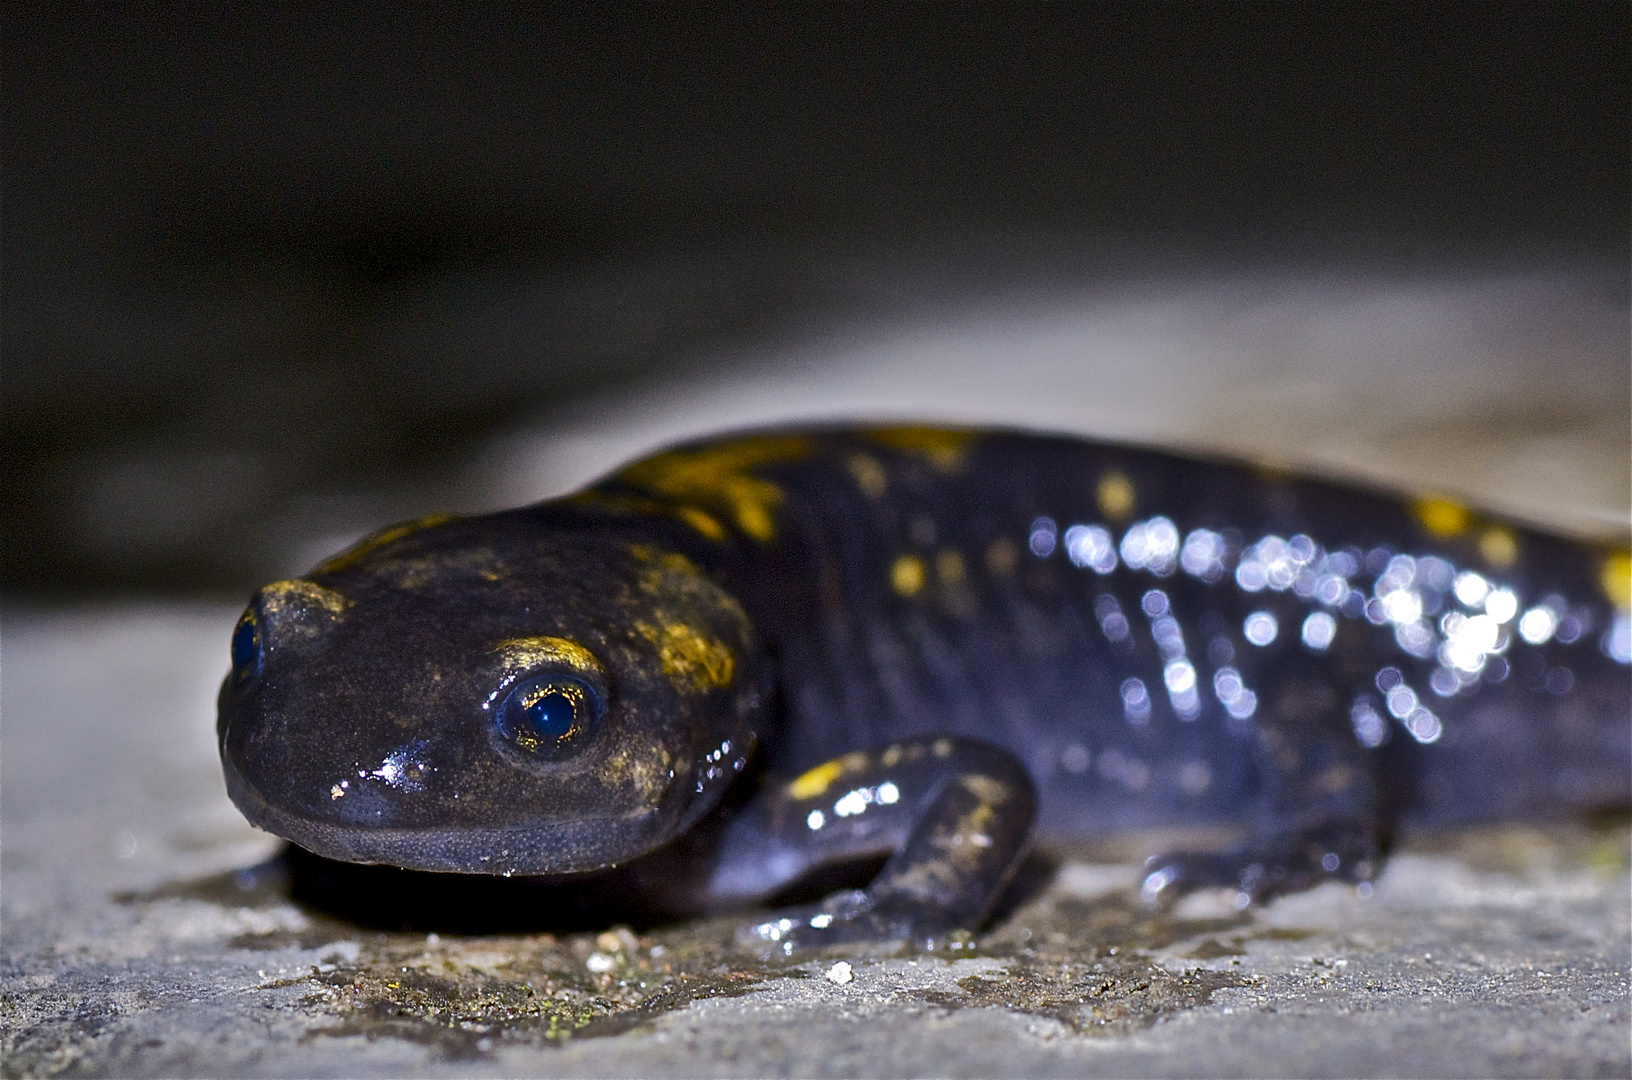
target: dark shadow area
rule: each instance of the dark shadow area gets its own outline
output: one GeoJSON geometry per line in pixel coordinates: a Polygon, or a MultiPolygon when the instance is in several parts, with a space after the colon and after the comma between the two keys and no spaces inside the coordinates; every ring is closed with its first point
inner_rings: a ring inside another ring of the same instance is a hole
{"type": "Polygon", "coordinates": [[[639,932],[683,918],[683,914],[663,909],[661,899],[643,888],[635,875],[621,869],[578,875],[569,880],[433,873],[338,862],[320,857],[288,844],[278,858],[287,877],[289,898],[302,905],[362,927],[386,930],[472,934],[598,931],[623,923],[639,932]]]}
{"type": "Polygon", "coordinates": [[[46,3],[17,8],[0,28],[4,288],[0,585],[13,594],[66,599],[133,590],[240,596],[327,541],[432,509],[473,510],[472,464],[496,431],[562,417],[659,376],[703,371],[725,354],[764,348],[931,302],[954,303],[1137,275],[1330,266],[1441,274],[1469,267],[1566,266],[1625,280],[1629,10],[1618,4],[1461,4],[845,5],[578,7],[532,13],[508,6],[359,8],[297,3],[204,10],[46,3]]]}
{"type": "Polygon", "coordinates": [[[578,875],[568,880],[429,873],[386,866],[353,864],[326,859],[287,843],[276,856],[260,864],[204,878],[171,883],[153,889],[115,895],[115,902],[129,904],[184,897],[230,907],[265,908],[292,901],[310,911],[363,929],[462,935],[597,931],[622,923],[643,931],[684,917],[663,907],[631,874],[616,870],[578,875]]]}
{"type": "MultiPolygon", "coordinates": [[[[640,934],[696,915],[668,908],[636,869],[621,868],[558,879],[429,873],[386,866],[353,864],[323,858],[287,843],[276,856],[260,864],[204,878],[171,883],[148,890],[116,894],[114,900],[125,905],[182,897],[229,907],[266,908],[293,901],[311,912],[371,930],[472,935],[545,932],[564,934],[628,925],[640,934]]],[[[763,907],[772,908],[814,902],[837,890],[865,887],[884,863],[878,859],[822,869],[769,899],[763,907]]],[[[1059,862],[1047,854],[1031,853],[995,905],[988,923],[997,924],[1048,888],[1059,862]]]]}

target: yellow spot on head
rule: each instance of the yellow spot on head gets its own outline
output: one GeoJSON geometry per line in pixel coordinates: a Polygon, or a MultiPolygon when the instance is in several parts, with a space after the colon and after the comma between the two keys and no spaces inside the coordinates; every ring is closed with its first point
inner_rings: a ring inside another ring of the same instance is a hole
{"type": "Polygon", "coordinates": [[[705,572],[695,563],[684,555],[643,544],[630,544],[627,549],[633,556],[648,565],[642,569],[638,581],[639,588],[647,595],[672,600],[684,599],[690,603],[701,603],[722,609],[735,620],[746,621],[746,616],[734,598],[719,590],[705,572]]]}
{"type": "Polygon", "coordinates": [[[1436,497],[1427,497],[1416,500],[1412,506],[1413,512],[1425,530],[1432,536],[1443,539],[1461,534],[1467,530],[1471,522],[1471,514],[1465,506],[1447,499],[1436,497]]]}
{"type": "Polygon", "coordinates": [[[1510,530],[1501,526],[1492,526],[1481,534],[1478,544],[1481,555],[1489,565],[1499,568],[1510,567],[1515,561],[1518,554],[1518,545],[1516,539],[1510,530]]]}
{"type": "Polygon", "coordinates": [[[1108,471],[1101,476],[1097,488],[1097,503],[1101,512],[1113,520],[1124,520],[1132,515],[1136,502],[1136,492],[1131,480],[1121,471],[1108,471]]]}
{"type": "Polygon", "coordinates": [[[901,597],[910,597],[918,593],[925,583],[926,575],[924,563],[917,555],[905,554],[896,559],[890,570],[890,581],[893,590],[901,597]]]}
{"type": "Polygon", "coordinates": [[[966,573],[964,561],[960,553],[951,549],[944,549],[936,555],[936,568],[937,576],[944,585],[955,585],[962,582],[966,573]]]}
{"type": "Polygon", "coordinates": [[[735,599],[717,587],[702,569],[684,555],[642,544],[630,544],[627,551],[642,563],[635,583],[640,595],[626,595],[624,599],[646,618],[631,618],[629,625],[656,647],[659,667],[678,691],[697,694],[729,685],[734,677],[736,658],[732,648],[697,626],[719,625],[720,620],[729,621],[747,635],[748,619],[735,599]]]}
{"type": "Polygon", "coordinates": [[[883,495],[887,487],[887,477],[883,466],[873,457],[863,454],[857,454],[850,457],[846,463],[858,486],[868,498],[877,499],[883,495]]]}
{"type": "Polygon", "coordinates": [[[728,515],[747,536],[763,542],[775,539],[774,511],[785,496],[776,484],[747,471],[760,466],[795,461],[808,456],[813,442],[806,436],[751,436],[693,449],[669,451],[630,465],[616,475],[619,481],[728,515]]]}
{"type": "Polygon", "coordinates": [[[1606,596],[1613,605],[1621,609],[1632,607],[1632,556],[1627,552],[1619,552],[1606,557],[1600,572],[1600,583],[1606,596]]]}
{"type": "Polygon", "coordinates": [[[804,773],[790,783],[787,790],[792,799],[801,800],[818,797],[825,793],[834,780],[844,773],[844,762],[838,758],[821,764],[804,773]]]}
{"type": "Polygon", "coordinates": [[[892,449],[921,456],[940,472],[953,473],[961,467],[965,455],[975,436],[974,431],[921,427],[883,427],[866,430],[863,436],[874,442],[892,449]]]}
{"type": "Polygon", "coordinates": [[[327,574],[351,567],[372,551],[409,534],[453,520],[457,517],[448,513],[431,513],[410,521],[387,527],[366,536],[345,550],[319,563],[310,573],[316,574],[327,574]]]}
{"type": "Polygon", "coordinates": [[[631,544],[626,548],[635,558],[648,565],[642,568],[639,580],[640,590],[653,596],[677,589],[687,589],[707,580],[705,573],[698,565],[681,553],[665,550],[646,544],[631,544]]]}
{"type": "Polygon", "coordinates": [[[550,636],[536,636],[509,639],[495,643],[489,651],[500,655],[505,666],[512,670],[520,670],[546,663],[560,664],[590,675],[604,675],[604,669],[592,652],[570,639],[550,636]]]}
{"type": "Polygon", "coordinates": [[[702,693],[711,689],[729,686],[734,675],[735,655],[728,646],[684,623],[674,622],[657,625],[638,620],[633,627],[657,648],[660,667],[675,688],[683,692],[702,693]]]}
{"type": "Polygon", "coordinates": [[[338,616],[352,603],[336,591],[303,579],[292,579],[270,583],[259,590],[263,607],[269,617],[275,618],[296,610],[317,608],[338,616]]]}
{"type": "Polygon", "coordinates": [[[1012,572],[1019,560],[1019,549],[1017,544],[1008,537],[998,537],[991,542],[986,553],[987,568],[994,574],[1001,576],[1012,572]]]}

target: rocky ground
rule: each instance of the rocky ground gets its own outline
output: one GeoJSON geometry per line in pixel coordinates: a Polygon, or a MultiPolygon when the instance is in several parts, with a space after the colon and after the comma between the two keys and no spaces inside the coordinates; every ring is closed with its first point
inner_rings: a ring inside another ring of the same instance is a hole
{"type": "Polygon", "coordinates": [[[617,926],[513,934],[384,929],[335,914],[332,905],[295,898],[311,868],[279,856],[277,842],[247,828],[225,798],[213,752],[211,696],[234,611],[226,606],[162,606],[7,613],[4,661],[4,937],[0,973],[0,1048],[5,1076],[285,1075],[1303,1075],[1626,1076],[1632,1069],[1628,1000],[1629,916],[1628,836],[1624,823],[1501,828],[1407,839],[1368,900],[1334,884],[1240,915],[1220,896],[1200,895],[1161,917],[1142,912],[1132,900],[1138,844],[1038,861],[1012,911],[965,949],[936,955],[832,955],[773,965],[732,950],[732,919],[633,930],[617,926]]]}

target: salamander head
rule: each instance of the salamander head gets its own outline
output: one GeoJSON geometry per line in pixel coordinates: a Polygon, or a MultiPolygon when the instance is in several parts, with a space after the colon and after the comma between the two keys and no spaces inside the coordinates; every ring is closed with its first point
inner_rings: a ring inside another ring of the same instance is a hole
{"type": "Polygon", "coordinates": [[[251,822],[326,857],[426,870],[534,875],[602,868],[646,853],[684,830],[715,802],[750,752],[762,688],[754,630],[735,600],[686,557],[588,526],[548,526],[520,511],[385,533],[320,566],[306,579],[271,584],[257,593],[232,636],[233,668],[219,694],[218,737],[230,796],[251,822]]]}

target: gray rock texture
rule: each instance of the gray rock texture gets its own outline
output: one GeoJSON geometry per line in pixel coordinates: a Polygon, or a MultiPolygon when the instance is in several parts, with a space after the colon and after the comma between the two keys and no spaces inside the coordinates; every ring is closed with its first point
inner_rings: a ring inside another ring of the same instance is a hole
{"type": "Polygon", "coordinates": [[[829,977],[837,956],[775,966],[732,951],[729,918],[650,930],[478,935],[377,931],[291,900],[275,840],[248,829],[225,798],[213,752],[211,698],[233,609],[170,605],[8,614],[4,645],[4,934],[0,965],[0,1051],[6,1076],[418,1075],[1248,1075],[1625,1076],[1632,1071],[1628,1007],[1629,892],[1625,826],[1508,827],[1408,839],[1368,900],[1331,885],[1243,915],[1210,893],[1156,918],[1132,904],[1139,837],[1120,850],[1065,854],[1042,886],[960,956],[847,956],[853,975],[829,977]]]}

